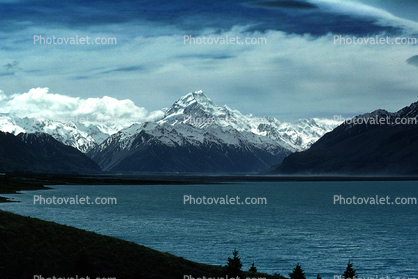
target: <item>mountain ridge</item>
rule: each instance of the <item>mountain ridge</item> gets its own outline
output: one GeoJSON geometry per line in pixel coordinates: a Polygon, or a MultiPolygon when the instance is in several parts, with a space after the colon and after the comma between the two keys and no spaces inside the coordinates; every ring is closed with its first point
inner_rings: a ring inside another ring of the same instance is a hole
{"type": "Polygon", "coordinates": [[[344,122],[330,133],[326,134],[307,150],[302,152],[292,154],[285,158],[282,163],[273,170],[270,174],[294,174],[323,175],[353,174],[364,175],[418,175],[418,101],[393,113],[381,109],[357,116],[344,122]]]}
{"type": "MultiPolygon", "coordinates": [[[[292,141],[292,139],[299,137],[298,133],[306,132],[304,128],[290,130],[289,125],[280,127],[284,130],[279,129],[280,122],[274,118],[245,116],[238,111],[225,106],[218,106],[201,91],[189,93],[175,101],[171,107],[167,109],[163,118],[155,122],[147,122],[140,124],[134,124],[112,135],[102,143],[87,153],[94,160],[106,171],[189,172],[220,172],[224,173],[247,172],[257,172],[267,168],[279,162],[292,152],[303,149],[301,144],[309,141],[292,141]],[[280,137],[290,131],[287,142],[280,137]],[[269,134],[268,129],[276,132],[269,134]]],[[[323,128],[313,120],[305,121],[306,126],[316,126],[319,131],[315,140],[332,128],[327,126],[323,128]]]]}
{"type": "MultiPolygon", "coordinates": [[[[322,135],[337,126],[337,122],[329,119],[312,118],[299,120],[293,124],[280,121],[272,117],[255,117],[251,115],[243,115],[239,111],[229,108],[226,104],[222,107],[218,106],[201,91],[191,92],[179,98],[170,108],[166,109],[164,118],[154,122],[169,121],[172,125],[176,119],[179,122],[186,122],[200,128],[204,128],[215,122],[226,126],[230,126],[240,131],[245,131],[267,136],[276,141],[286,141],[291,147],[292,151],[300,151],[306,149],[322,135]],[[317,123],[307,124],[313,121],[317,123]]],[[[43,132],[51,135],[56,139],[81,151],[86,153],[97,146],[110,136],[123,129],[133,125],[141,125],[140,121],[134,121],[129,126],[116,123],[98,123],[90,122],[86,119],[71,118],[60,120],[29,117],[20,118],[3,112],[0,116],[0,131],[12,133],[16,135],[20,133],[28,133],[43,132]]]]}
{"type": "Polygon", "coordinates": [[[0,172],[22,172],[45,173],[98,173],[101,171],[99,166],[84,154],[75,148],[65,145],[46,133],[22,133],[15,135],[8,133],[0,132],[0,172]]]}

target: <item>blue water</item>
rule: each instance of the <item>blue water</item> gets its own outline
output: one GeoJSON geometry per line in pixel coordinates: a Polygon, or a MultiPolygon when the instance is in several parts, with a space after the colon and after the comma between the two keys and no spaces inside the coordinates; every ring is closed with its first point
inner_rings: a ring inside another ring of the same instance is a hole
{"type": "Polygon", "coordinates": [[[390,197],[392,202],[397,197],[418,197],[418,182],[261,182],[233,183],[213,185],[87,186],[54,186],[53,190],[35,191],[26,191],[19,195],[3,195],[22,202],[16,203],[0,204],[0,209],[93,231],[131,241],[195,261],[216,265],[224,265],[235,247],[239,252],[246,271],[253,261],[260,272],[277,273],[287,276],[299,262],[309,279],[320,273],[323,279],[342,274],[350,259],[360,277],[418,277],[418,205],[340,205],[333,202],[334,194],[346,197],[390,197]],[[183,203],[184,195],[213,197],[238,196],[243,200],[247,197],[266,197],[267,205],[192,205],[183,203]],[[45,198],[52,197],[110,197],[117,198],[117,205],[33,205],[34,194],[45,198]]]}

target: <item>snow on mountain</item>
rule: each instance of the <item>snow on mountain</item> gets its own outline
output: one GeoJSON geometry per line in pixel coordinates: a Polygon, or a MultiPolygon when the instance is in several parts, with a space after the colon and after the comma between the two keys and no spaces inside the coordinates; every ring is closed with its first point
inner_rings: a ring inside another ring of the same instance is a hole
{"type": "Polygon", "coordinates": [[[313,118],[300,120],[294,123],[285,123],[271,117],[255,117],[251,115],[244,115],[237,110],[232,109],[227,106],[218,106],[201,91],[195,91],[187,94],[176,101],[170,108],[164,109],[165,116],[160,120],[153,122],[135,123],[128,127],[115,123],[93,123],[76,119],[68,119],[64,121],[57,121],[45,119],[15,117],[6,113],[0,114],[0,131],[7,132],[14,134],[39,132],[49,134],[59,141],[88,154],[93,150],[96,155],[110,146],[118,145],[117,150],[129,150],[137,148],[138,140],[137,135],[142,133],[142,143],[149,141],[170,147],[183,146],[205,146],[209,144],[227,145],[245,149],[249,146],[258,150],[264,149],[271,154],[281,154],[278,158],[291,152],[306,150],[323,135],[341,123],[333,120],[313,118]]]}
{"type": "Polygon", "coordinates": [[[115,124],[112,125],[100,124],[85,123],[69,121],[65,122],[49,120],[50,119],[23,118],[13,117],[8,114],[0,114],[0,131],[7,132],[17,135],[21,133],[45,133],[50,135],[59,141],[65,144],[76,148],[84,153],[93,148],[102,142],[112,134],[123,128],[122,126],[115,124]]]}
{"type": "Polygon", "coordinates": [[[396,112],[390,112],[380,109],[348,119],[342,124],[316,142],[306,151],[291,154],[270,173],[280,174],[339,175],[361,175],[386,177],[395,176],[412,176],[418,174],[418,125],[418,101],[396,112]]]}
{"type": "Polygon", "coordinates": [[[304,150],[324,134],[340,124],[336,121],[324,119],[304,119],[292,124],[282,123],[275,118],[267,117],[255,117],[251,115],[245,115],[226,106],[218,106],[201,91],[187,94],[176,101],[170,108],[166,109],[164,118],[156,122],[148,122],[141,124],[135,124],[112,135],[101,144],[88,153],[104,170],[121,171],[193,171],[205,172],[209,170],[220,172],[222,164],[217,168],[216,163],[229,164],[229,168],[223,168],[222,171],[258,171],[277,163],[292,152],[304,150]],[[207,162],[216,157],[218,162],[210,164],[200,162],[207,162]],[[237,162],[245,157],[248,162],[237,162]],[[200,161],[194,160],[196,156],[201,156],[200,161]]]}
{"type": "Polygon", "coordinates": [[[307,149],[326,133],[331,131],[340,124],[340,122],[328,119],[312,118],[300,120],[294,123],[281,123],[276,120],[269,120],[269,123],[263,123],[258,126],[257,134],[263,134],[273,139],[281,139],[285,141],[298,151],[302,151],[307,149]]]}
{"type": "Polygon", "coordinates": [[[305,119],[300,120],[294,123],[289,123],[281,122],[275,118],[269,117],[255,117],[251,115],[244,115],[237,110],[233,110],[226,105],[222,107],[218,106],[213,102],[201,91],[198,91],[187,94],[174,103],[172,107],[167,110],[165,117],[158,123],[169,123],[173,125],[180,123],[188,124],[198,128],[205,129],[213,125],[218,125],[222,127],[230,127],[240,132],[249,132],[261,136],[266,136],[274,140],[290,146],[289,149],[293,151],[300,151],[305,150],[326,133],[338,126],[341,122],[329,119],[321,119],[317,118],[305,119]]]}

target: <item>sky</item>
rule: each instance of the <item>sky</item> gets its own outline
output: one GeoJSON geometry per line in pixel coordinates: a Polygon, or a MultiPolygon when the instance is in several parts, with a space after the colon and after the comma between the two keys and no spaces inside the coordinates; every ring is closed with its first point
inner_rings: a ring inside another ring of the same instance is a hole
{"type": "Polygon", "coordinates": [[[379,109],[396,111],[418,100],[418,2],[414,0],[280,0],[273,1],[205,0],[170,1],[166,0],[112,1],[86,1],[0,0],[0,112],[23,116],[57,118],[80,115],[105,119],[112,118],[148,121],[162,116],[160,109],[169,107],[178,99],[189,92],[201,90],[218,105],[227,105],[246,114],[275,117],[281,121],[293,121],[309,117],[332,118],[336,116],[349,117],[379,109]],[[385,40],[377,45],[373,40],[385,40]]]}

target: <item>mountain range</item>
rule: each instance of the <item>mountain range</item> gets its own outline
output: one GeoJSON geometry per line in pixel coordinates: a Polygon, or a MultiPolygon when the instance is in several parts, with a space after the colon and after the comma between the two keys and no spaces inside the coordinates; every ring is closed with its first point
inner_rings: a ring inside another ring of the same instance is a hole
{"type": "Polygon", "coordinates": [[[62,121],[32,118],[20,118],[7,114],[0,114],[0,161],[0,172],[16,171],[74,173],[78,172],[96,173],[100,171],[121,173],[125,172],[144,173],[164,172],[173,173],[255,173],[269,169],[269,174],[294,175],[418,175],[418,102],[393,113],[381,109],[352,118],[341,123],[334,120],[313,118],[300,120],[294,123],[283,123],[273,117],[258,117],[243,114],[226,106],[218,106],[201,91],[196,91],[179,98],[171,107],[164,109],[164,117],[152,122],[135,122],[130,125],[113,123],[91,123],[74,120],[62,121]]]}
{"type": "Polygon", "coordinates": [[[273,117],[257,117],[242,114],[238,111],[225,106],[218,106],[201,91],[187,94],[176,101],[170,108],[166,109],[164,117],[158,121],[141,123],[137,122],[128,127],[115,123],[98,123],[82,122],[72,118],[66,121],[32,118],[19,118],[6,114],[0,115],[0,130],[18,135],[25,133],[46,133],[66,145],[74,147],[94,160],[104,171],[117,172],[196,172],[207,173],[258,172],[280,162],[284,158],[293,152],[305,150],[323,135],[337,126],[338,122],[327,119],[304,119],[294,123],[282,123],[273,117]]]}
{"type": "Polygon", "coordinates": [[[112,134],[123,128],[122,125],[115,123],[110,123],[96,124],[80,119],[76,119],[54,120],[42,118],[24,118],[14,117],[6,113],[2,113],[0,116],[0,131],[11,133],[15,135],[22,133],[45,133],[50,135],[60,142],[73,147],[85,153],[99,144],[112,134]]]}
{"type": "Polygon", "coordinates": [[[326,134],[307,150],[290,155],[270,173],[275,174],[334,175],[378,175],[382,176],[391,175],[418,175],[418,101],[396,112],[392,113],[385,110],[377,110],[373,112],[357,116],[352,119],[345,121],[331,132],[326,134]]]}
{"type": "Polygon", "coordinates": [[[226,106],[218,106],[201,91],[187,94],[176,101],[169,109],[165,110],[165,116],[158,121],[134,124],[112,135],[99,145],[86,153],[105,171],[120,172],[126,171],[135,172],[185,172],[218,173],[258,172],[278,163],[290,153],[307,148],[321,136],[335,127],[335,123],[329,120],[313,119],[302,120],[293,125],[286,123],[280,123],[276,118],[246,116],[226,106]]]}
{"type": "Polygon", "coordinates": [[[16,172],[49,173],[98,173],[101,171],[99,166],[84,154],[75,148],[65,145],[46,133],[22,133],[15,135],[8,133],[0,132],[0,172],[16,172]]]}

